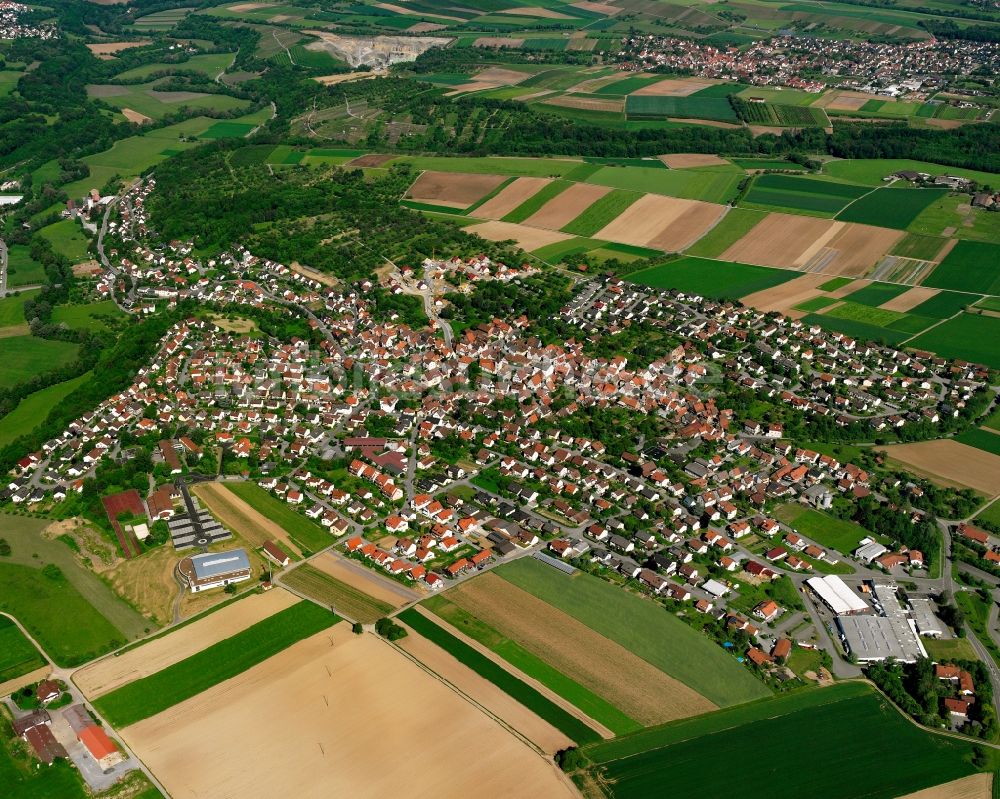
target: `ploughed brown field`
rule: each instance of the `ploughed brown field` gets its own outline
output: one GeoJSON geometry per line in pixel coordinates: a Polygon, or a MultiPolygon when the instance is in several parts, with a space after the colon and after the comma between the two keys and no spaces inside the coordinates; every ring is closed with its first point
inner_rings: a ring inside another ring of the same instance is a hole
{"type": "Polygon", "coordinates": [[[492,241],[514,240],[523,249],[529,252],[547,245],[563,241],[573,237],[555,231],[545,230],[521,224],[508,223],[500,221],[489,221],[464,228],[466,232],[473,233],[492,241]]]}
{"type": "Polygon", "coordinates": [[[610,188],[591,184],[575,183],[542,206],[539,210],[524,222],[529,225],[556,230],[560,229],[575,219],[603,196],[610,192],[610,188]]]}
{"type": "Polygon", "coordinates": [[[723,214],[724,206],[651,194],[646,194],[627,208],[623,213],[593,236],[598,239],[670,251],[678,251],[685,248],[702,236],[723,214]]]}
{"type": "Polygon", "coordinates": [[[726,260],[759,265],[798,268],[817,250],[816,243],[828,241],[843,223],[835,223],[829,220],[788,214],[770,213],[744,236],[726,250],[719,258],[726,260]]]}
{"type": "Polygon", "coordinates": [[[669,78],[644,86],[631,94],[635,96],[687,96],[716,84],[719,81],[695,78],[669,78]]]}
{"type": "Polygon", "coordinates": [[[157,672],[244,630],[270,616],[301,601],[293,595],[277,587],[266,593],[253,595],[239,600],[177,630],[117,656],[109,656],[76,672],[72,679],[88,699],[93,699],[124,685],[157,672]]]}
{"type": "Polygon", "coordinates": [[[991,497],[1000,496],[1000,456],[951,440],[945,439],[887,446],[883,449],[889,457],[914,469],[919,473],[944,484],[970,487],[991,497]]]}
{"type": "Polygon", "coordinates": [[[838,253],[819,270],[829,275],[858,277],[868,273],[894,245],[905,234],[901,231],[854,223],[847,223],[825,246],[838,253]]]}
{"type": "Polygon", "coordinates": [[[448,599],[565,674],[613,704],[634,719],[646,725],[654,725],[715,710],[716,705],[687,686],[666,674],[615,642],[597,633],[577,620],[498,576],[488,573],[447,592],[448,599]]]}
{"type": "Polygon", "coordinates": [[[471,215],[484,219],[499,219],[508,214],[539,191],[551,181],[547,178],[531,177],[519,177],[500,191],[500,192],[477,208],[471,215]]]}
{"type": "Polygon", "coordinates": [[[506,178],[499,175],[456,173],[424,171],[411,186],[407,194],[407,198],[419,202],[425,202],[443,206],[464,209],[498,187],[506,178]]]}
{"type": "Polygon", "coordinates": [[[300,799],[411,797],[471,796],[492,797],[577,797],[576,791],[554,764],[394,647],[370,633],[357,636],[343,623],[294,645],[251,669],[159,714],[122,730],[120,734],[175,799],[285,796],[300,799]]]}

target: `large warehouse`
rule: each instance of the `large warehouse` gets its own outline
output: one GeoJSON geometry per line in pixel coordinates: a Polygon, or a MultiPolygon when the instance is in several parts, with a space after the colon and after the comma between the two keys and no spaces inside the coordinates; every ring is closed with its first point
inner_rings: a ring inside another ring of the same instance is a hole
{"type": "Polygon", "coordinates": [[[182,559],[177,566],[177,571],[193,593],[250,579],[252,575],[252,569],[245,549],[239,548],[223,552],[201,554],[182,559]]]}
{"type": "Polygon", "coordinates": [[[835,575],[829,575],[824,577],[816,576],[806,580],[806,584],[830,609],[836,615],[850,615],[869,612],[871,608],[860,596],[846,585],[841,578],[835,575]]]}

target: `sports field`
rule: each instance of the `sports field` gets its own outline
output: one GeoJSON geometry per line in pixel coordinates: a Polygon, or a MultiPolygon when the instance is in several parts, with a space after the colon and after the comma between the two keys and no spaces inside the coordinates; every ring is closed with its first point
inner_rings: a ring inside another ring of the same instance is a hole
{"type": "Polygon", "coordinates": [[[662,289],[672,289],[713,298],[734,299],[781,284],[799,276],[791,271],[744,264],[691,257],[683,258],[627,275],[629,281],[662,289]]]}
{"type": "Polygon", "coordinates": [[[331,545],[334,540],[330,533],[313,521],[298,513],[287,504],[277,499],[252,482],[227,482],[224,487],[268,519],[278,525],[299,548],[305,554],[318,551],[331,545]]]}
{"type": "Polygon", "coordinates": [[[306,563],[296,568],[282,577],[282,582],[298,593],[306,596],[354,621],[370,624],[385,616],[394,609],[394,605],[375,598],[322,571],[306,563]]]}
{"type": "Polygon", "coordinates": [[[268,617],[246,629],[151,675],[127,684],[99,698],[94,705],[115,727],[124,727],[155,715],[249,669],[297,642],[328,628],[339,621],[336,616],[310,602],[303,601],[268,617]]]}
{"type": "Polygon", "coordinates": [[[28,673],[36,669],[46,665],[46,661],[37,650],[20,631],[13,621],[4,616],[0,616],[0,683],[28,673]]]}
{"type": "Polygon", "coordinates": [[[795,504],[778,506],[774,513],[778,519],[791,527],[802,535],[807,537],[824,547],[834,549],[843,554],[849,555],[856,549],[862,539],[871,535],[867,530],[852,522],[834,517],[824,513],[795,504]]]}
{"type": "Polygon", "coordinates": [[[14,336],[0,339],[0,388],[8,388],[18,385],[34,375],[41,374],[66,365],[73,361],[79,349],[78,344],[55,340],[37,338],[30,336],[14,336]]]}
{"type": "Polygon", "coordinates": [[[723,797],[731,794],[733,774],[729,768],[705,768],[723,753],[734,762],[754,763],[755,779],[741,780],[739,795],[758,799],[798,799],[805,796],[845,799],[888,799],[968,775],[975,771],[969,762],[972,744],[926,733],[907,720],[886,699],[865,684],[849,683],[818,690],[800,692],[656,728],[585,749],[604,790],[613,799],[635,799],[651,795],[666,783],[679,795],[723,797]],[[783,752],[795,752],[795,759],[809,767],[791,768],[784,758],[760,758],[761,745],[783,752]],[[873,740],[893,741],[892,749],[870,746],[873,740]]]}
{"type": "Polygon", "coordinates": [[[768,695],[768,689],[723,649],[682,622],[668,614],[657,604],[583,572],[568,576],[532,558],[522,558],[497,568],[495,573],[617,643],[720,706],[735,704],[768,695]]]}
{"type": "Polygon", "coordinates": [[[398,615],[398,619],[414,630],[418,634],[433,642],[480,675],[499,687],[526,707],[579,744],[596,741],[601,737],[591,728],[524,682],[413,608],[409,608],[398,615]]]}
{"type": "Polygon", "coordinates": [[[930,350],[946,358],[956,358],[983,364],[992,368],[1000,369],[1000,349],[995,345],[1000,338],[1000,318],[963,313],[927,331],[908,343],[913,348],[930,350]]]}
{"type": "Polygon", "coordinates": [[[933,287],[986,294],[1000,294],[1000,271],[996,268],[1000,261],[1000,246],[988,243],[960,240],[928,277],[923,281],[923,285],[933,287]]]}

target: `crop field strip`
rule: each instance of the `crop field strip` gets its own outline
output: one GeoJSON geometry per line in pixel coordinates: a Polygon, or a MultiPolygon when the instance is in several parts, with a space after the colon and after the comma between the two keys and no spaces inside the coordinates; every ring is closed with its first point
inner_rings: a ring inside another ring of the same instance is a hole
{"type": "Polygon", "coordinates": [[[920,214],[936,201],[947,194],[947,190],[931,189],[914,189],[886,187],[877,189],[873,192],[854,201],[838,214],[836,218],[843,221],[854,222],[902,230],[906,230],[920,214]]]}
{"type": "Polygon", "coordinates": [[[768,690],[742,666],[721,648],[680,621],[665,613],[659,604],[632,594],[590,575],[579,573],[570,577],[532,558],[523,558],[499,567],[495,573],[522,589],[582,622],[593,630],[614,641],[718,705],[725,706],[751,700],[768,694],[768,690]]]}
{"type": "Polygon", "coordinates": [[[642,197],[640,193],[623,189],[615,189],[605,194],[573,220],[560,229],[564,232],[582,236],[592,236],[612,222],[628,209],[632,204],[642,197]]]}
{"type": "Polygon", "coordinates": [[[685,257],[626,275],[628,281],[666,290],[675,289],[686,293],[715,298],[736,299],[795,279],[800,273],[788,270],[694,257],[685,257]]]}
{"type": "Polygon", "coordinates": [[[848,204],[870,191],[867,187],[812,178],[775,174],[765,174],[755,178],[749,191],[744,198],[744,202],[763,206],[833,215],[840,211],[848,204]]]}
{"type": "Polygon", "coordinates": [[[545,205],[570,188],[573,184],[564,180],[553,180],[540,188],[540,189],[511,211],[502,217],[503,222],[521,223],[538,212],[545,205]]]}
{"type": "Polygon", "coordinates": [[[485,575],[479,579],[468,582],[447,594],[449,601],[555,668],[561,673],[581,684],[643,724],[653,724],[714,709],[716,705],[609,639],[595,632],[582,623],[507,581],[494,575],[485,575]]]}
{"type": "Polygon", "coordinates": [[[328,628],[339,621],[338,617],[310,602],[303,601],[273,615],[237,634],[156,673],[128,684],[97,699],[93,704],[115,727],[124,727],[153,716],[242,672],[276,654],[294,643],[328,628]]]}
{"type": "Polygon", "coordinates": [[[968,761],[972,744],[926,733],[915,726],[868,686],[847,683],[818,691],[796,693],[626,736],[619,740],[584,748],[606,793],[613,799],[631,799],[649,795],[667,782],[680,795],[725,796],[731,789],[732,776],[728,768],[706,769],[703,765],[721,752],[741,761],[753,762],[763,739],[776,747],[793,749],[811,765],[779,779],[754,779],[741,786],[741,795],[773,799],[796,799],[802,796],[828,796],[832,785],[841,799],[888,799],[965,776],[974,771],[968,761]],[[870,746],[871,736],[895,742],[891,753],[870,746]]]}
{"type": "Polygon", "coordinates": [[[394,609],[393,605],[375,598],[305,563],[281,577],[281,583],[342,615],[354,621],[370,624],[385,616],[394,609]]]}
{"type": "Polygon", "coordinates": [[[399,620],[452,655],[458,660],[498,687],[579,744],[597,741],[600,737],[595,731],[522,681],[433,622],[414,608],[410,608],[397,615],[399,620]]]}
{"type": "Polygon", "coordinates": [[[1000,245],[964,240],[959,240],[954,247],[928,277],[924,279],[923,285],[932,287],[985,294],[1000,294],[1000,273],[997,269],[997,265],[1000,261],[1000,245]]]}
{"type": "Polygon", "coordinates": [[[304,552],[315,552],[334,544],[334,539],[324,528],[294,510],[286,504],[273,497],[254,483],[246,482],[225,483],[226,488],[267,518],[285,530],[291,539],[304,552]]]}

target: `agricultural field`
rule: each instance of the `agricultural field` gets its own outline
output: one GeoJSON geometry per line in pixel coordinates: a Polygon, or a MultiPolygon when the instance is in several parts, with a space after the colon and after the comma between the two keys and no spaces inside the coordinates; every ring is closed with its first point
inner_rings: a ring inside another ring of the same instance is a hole
{"type": "Polygon", "coordinates": [[[768,102],[751,102],[744,105],[743,114],[749,124],[754,125],[785,127],[826,127],[830,125],[830,121],[823,109],[798,105],[779,104],[768,102]]]}
{"type": "Polygon", "coordinates": [[[727,249],[749,233],[751,229],[764,219],[766,212],[740,208],[730,208],[719,222],[686,250],[689,255],[709,257],[718,257],[727,249]]]}
{"type": "Polygon", "coordinates": [[[348,584],[306,563],[282,576],[281,582],[298,593],[306,596],[353,621],[370,624],[390,613],[395,608],[392,604],[379,600],[348,584]]]}
{"type": "Polygon", "coordinates": [[[762,739],[781,749],[794,749],[811,767],[788,771],[777,777],[779,766],[774,766],[773,777],[743,781],[741,796],[784,799],[830,795],[832,785],[838,797],[888,799],[972,774],[970,743],[929,734],[914,725],[871,688],[862,684],[843,684],[820,690],[796,693],[633,734],[622,739],[585,748],[584,755],[593,763],[592,771],[610,799],[631,799],[648,795],[667,782],[681,795],[725,796],[732,785],[732,774],[725,768],[707,769],[703,766],[720,752],[749,763],[756,757],[762,739]],[[869,735],[894,743],[891,751],[871,748],[869,735]]]}
{"type": "Polygon", "coordinates": [[[115,84],[91,85],[87,87],[89,95],[120,110],[133,112],[131,116],[127,114],[131,121],[144,121],[160,119],[170,114],[176,114],[181,108],[220,112],[246,108],[250,102],[226,94],[189,91],[161,91],[157,89],[158,80],[144,84],[122,85],[115,84]],[[135,118],[135,114],[147,119],[135,118]]]}
{"type": "Polygon", "coordinates": [[[635,202],[643,195],[623,189],[617,189],[606,193],[570,221],[559,228],[565,232],[581,236],[592,236],[610,224],[628,209],[635,202]]]}
{"type": "Polygon", "coordinates": [[[66,397],[91,377],[92,373],[88,372],[76,378],[53,385],[33,393],[22,399],[14,409],[0,419],[0,447],[6,446],[20,437],[28,434],[43,423],[53,409],[66,397]]]}
{"type": "Polygon", "coordinates": [[[564,733],[572,740],[580,744],[598,740],[599,736],[593,729],[490,659],[459,639],[414,608],[409,608],[398,615],[398,619],[420,635],[428,639],[513,697],[526,707],[564,733]]]}
{"type": "Polygon", "coordinates": [[[926,286],[985,294],[1000,294],[1000,271],[996,268],[1000,260],[1000,246],[992,244],[962,240],[956,243],[954,247],[927,278],[922,283],[926,286]]]}
{"type": "Polygon", "coordinates": [[[947,190],[928,189],[880,188],[853,202],[837,215],[838,220],[861,223],[902,230],[906,230],[923,211],[946,194],[947,190]]]}
{"type": "Polygon", "coordinates": [[[0,388],[8,388],[18,385],[33,376],[65,366],[73,361],[79,349],[78,344],[55,340],[37,338],[30,336],[14,336],[0,339],[0,388]]]}
{"type": "MultiPolygon", "coordinates": [[[[559,196],[575,185],[565,180],[553,180],[542,186],[509,212],[501,217],[503,221],[515,223],[525,222],[540,212],[544,206],[557,200],[559,196]]],[[[541,224],[536,220],[528,224],[534,224],[540,227],[551,227],[550,225],[541,224]]],[[[475,211],[470,207],[469,212],[475,215],[475,211]]],[[[527,177],[520,180],[532,180],[527,177]]]]}
{"type": "Polygon", "coordinates": [[[357,795],[360,784],[370,796],[394,796],[412,793],[423,772],[444,775],[450,792],[488,796],[533,796],[571,799],[575,794],[551,762],[399,651],[373,635],[354,636],[347,624],[341,624],[293,645],[233,679],[121,732],[125,741],[162,781],[171,795],[226,796],[286,795],[306,797],[317,784],[330,795],[357,795]],[[387,753],[420,751],[419,765],[408,757],[389,757],[387,753]]]}
{"type": "Polygon", "coordinates": [[[235,482],[225,484],[226,490],[231,492],[252,508],[283,529],[301,551],[303,555],[321,550],[332,544],[333,540],[329,532],[313,521],[298,513],[285,503],[273,497],[254,483],[246,482],[235,482]]]}
{"type": "Polygon", "coordinates": [[[102,696],[93,704],[115,727],[124,727],[153,716],[222,682],[238,675],[255,665],[264,661],[295,643],[330,627],[339,621],[336,616],[310,602],[302,601],[263,619],[249,627],[157,672],[129,683],[102,696]]]}
{"type": "Polygon", "coordinates": [[[798,213],[813,213],[817,215],[833,215],[839,212],[849,203],[870,191],[865,187],[812,178],[800,177],[792,175],[766,174],[756,177],[743,202],[758,206],[792,211],[798,213]]]}
{"type": "Polygon", "coordinates": [[[60,305],[53,309],[52,322],[56,324],[62,324],[69,328],[94,332],[103,332],[109,330],[117,321],[127,319],[126,314],[120,310],[112,299],[100,302],[81,305],[60,305]]]}
{"type": "Polygon", "coordinates": [[[952,438],[914,443],[890,445],[883,450],[887,456],[916,474],[926,477],[946,487],[969,487],[991,498],[1000,495],[1000,456],[960,443],[952,438]]]}
{"type": "MultiPolygon", "coordinates": [[[[47,799],[51,797],[61,799],[88,799],[91,795],[84,787],[83,781],[75,767],[67,760],[58,760],[46,769],[39,769],[34,766],[35,760],[25,762],[25,758],[15,758],[12,753],[13,745],[24,745],[20,739],[13,739],[17,744],[8,743],[8,726],[5,720],[0,727],[4,733],[0,740],[0,785],[4,785],[5,795],[10,799],[47,799]]],[[[152,797],[140,797],[140,799],[152,799],[152,797]]]]}
{"type": "Polygon", "coordinates": [[[720,170],[716,168],[675,170],[651,167],[627,167],[605,166],[585,178],[586,182],[622,189],[647,192],[681,198],[699,200],[709,203],[726,203],[734,197],[742,175],[736,170],[720,170]]]}
{"type": "Polygon", "coordinates": [[[971,428],[955,436],[954,440],[981,450],[1000,456],[1000,434],[981,429],[971,428]]]}
{"type": "Polygon", "coordinates": [[[686,293],[715,298],[734,299],[784,283],[797,277],[796,272],[731,262],[691,257],[686,257],[627,275],[627,280],[661,289],[675,289],[686,293]]]}
{"type": "Polygon", "coordinates": [[[720,647],[679,620],[665,613],[658,604],[586,574],[566,575],[534,559],[522,558],[495,569],[495,573],[527,592],[578,620],[594,631],[609,638],[718,705],[726,706],[765,696],[769,693],[764,686],[720,647]]]}
{"type": "Polygon", "coordinates": [[[37,650],[18,628],[13,621],[4,616],[0,616],[0,683],[4,682],[29,673],[46,665],[46,661],[37,650]]]}
{"type": "Polygon", "coordinates": [[[727,98],[714,96],[700,97],[696,94],[687,97],[675,96],[661,96],[629,94],[625,101],[625,113],[628,120],[662,120],[670,118],[687,119],[703,119],[736,124],[739,120],[735,111],[727,98]]]}
{"type": "Polygon", "coordinates": [[[933,176],[954,175],[987,184],[997,184],[998,175],[990,173],[907,159],[848,159],[827,161],[823,167],[823,173],[839,180],[867,185],[873,187],[882,185],[883,179],[899,171],[910,171],[923,172],[933,176]]]}
{"type": "Polygon", "coordinates": [[[8,296],[0,299],[0,329],[16,328],[19,332],[28,333],[24,312],[24,305],[26,301],[37,295],[38,291],[24,291],[16,295],[8,296]]]}
{"type": "Polygon", "coordinates": [[[822,512],[799,505],[792,504],[781,506],[774,511],[777,518],[801,534],[815,541],[823,547],[834,549],[843,554],[850,554],[856,549],[863,538],[869,537],[873,534],[853,522],[834,517],[822,512]]]}
{"type": "Polygon", "coordinates": [[[115,81],[131,81],[148,78],[159,73],[196,72],[214,79],[223,72],[232,64],[235,54],[231,53],[194,54],[186,60],[178,62],[158,62],[146,64],[122,72],[114,76],[115,81]]]}
{"type": "Polygon", "coordinates": [[[1000,338],[1000,318],[963,313],[927,331],[908,343],[913,348],[930,350],[946,358],[956,358],[983,364],[995,369],[1000,369],[1000,351],[995,344],[1000,338]]]}
{"type": "Polygon", "coordinates": [[[52,245],[54,250],[74,262],[78,262],[87,259],[88,255],[89,240],[82,230],[80,224],[71,219],[65,219],[41,229],[41,233],[52,245]]]}
{"type": "Polygon", "coordinates": [[[873,282],[843,297],[847,301],[875,307],[879,306],[896,298],[908,291],[909,287],[896,284],[873,282]]]}
{"type": "Polygon", "coordinates": [[[915,233],[908,233],[891,251],[892,255],[919,260],[935,261],[948,239],[934,236],[928,236],[915,233]]]}

